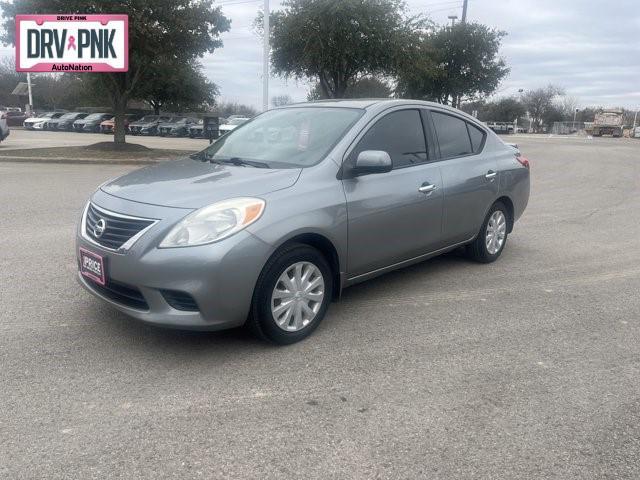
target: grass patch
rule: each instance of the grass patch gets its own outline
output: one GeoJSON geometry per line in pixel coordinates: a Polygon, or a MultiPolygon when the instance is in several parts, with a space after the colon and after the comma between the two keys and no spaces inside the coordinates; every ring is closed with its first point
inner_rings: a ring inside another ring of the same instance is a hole
{"type": "Polygon", "coordinates": [[[114,160],[155,160],[159,161],[176,159],[194,153],[193,151],[183,150],[159,149],[151,149],[141,145],[135,144],[124,144],[125,146],[113,147],[114,142],[102,142],[88,146],[37,148],[0,151],[0,156],[9,157],[35,157],[57,159],[63,158],[72,160],[77,159],[114,160]]]}

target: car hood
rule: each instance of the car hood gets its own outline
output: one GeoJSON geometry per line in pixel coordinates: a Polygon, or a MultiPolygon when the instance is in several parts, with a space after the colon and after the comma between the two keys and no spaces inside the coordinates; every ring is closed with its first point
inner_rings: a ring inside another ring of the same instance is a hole
{"type": "Polygon", "coordinates": [[[142,126],[140,127],[154,126],[158,124],[160,122],[147,122],[143,123],[139,122],[133,122],[129,124],[132,126],[142,126]]]}
{"type": "Polygon", "coordinates": [[[55,120],[48,117],[32,117],[28,118],[24,121],[31,123],[37,123],[45,121],[55,120]]]}
{"type": "Polygon", "coordinates": [[[187,124],[169,123],[162,123],[158,125],[160,126],[158,127],[165,128],[170,128],[183,127],[187,126],[187,124]]]}
{"type": "Polygon", "coordinates": [[[229,198],[247,196],[259,196],[293,186],[299,177],[301,169],[267,169],[228,165],[222,165],[186,158],[181,160],[164,162],[135,171],[118,178],[102,186],[102,191],[117,197],[137,202],[171,207],[195,209],[229,198]]]}

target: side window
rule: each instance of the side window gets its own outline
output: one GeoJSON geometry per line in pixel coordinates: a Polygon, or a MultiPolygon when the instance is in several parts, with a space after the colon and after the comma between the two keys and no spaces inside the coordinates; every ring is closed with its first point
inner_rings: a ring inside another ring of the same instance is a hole
{"type": "Polygon", "coordinates": [[[418,110],[401,110],[390,113],[378,121],[367,131],[351,154],[351,159],[355,160],[360,152],[368,150],[380,150],[388,152],[392,160],[394,169],[410,165],[423,163],[427,162],[427,150],[421,117],[418,110]]]}
{"type": "Polygon", "coordinates": [[[473,153],[476,154],[480,152],[482,148],[485,136],[485,133],[477,127],[469,123],[467,123],[468,130],[472,145],[473,153]]]}
{"type": "Polygon", "coordinates": [[[437,136],[442,158],[448,158],[467,155],[473,152],[469,135],[465,121],[454,116],[433,111],[431,113],[437,136]]]}

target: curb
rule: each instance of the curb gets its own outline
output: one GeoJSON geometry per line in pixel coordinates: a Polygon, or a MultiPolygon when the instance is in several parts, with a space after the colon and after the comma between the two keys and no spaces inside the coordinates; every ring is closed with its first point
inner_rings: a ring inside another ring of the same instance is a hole
{"type": "Polygon", "coordinates": [[[83,158],[72,159],[61,157],[24,157],[0,156],[0,163],[27,163],[50,164],[81,164],[86,165],[90,164],[105,165],[149,165],[159,163],[163,161],[169,161],[169,159],[163,160],[159,160],[133,159],[129,160],[111,159],[105,159],[83,158]]]}

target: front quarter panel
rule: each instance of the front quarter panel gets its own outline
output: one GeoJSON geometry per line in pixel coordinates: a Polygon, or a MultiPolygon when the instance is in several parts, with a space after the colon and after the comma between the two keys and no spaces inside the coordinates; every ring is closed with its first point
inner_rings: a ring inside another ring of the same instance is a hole
{"type": "Polygon", "coordinates": [[[345,272],[346,262],[347,228],[347,216],[345,196],[340,182],[336,177],[338,169],[335,163],[327,159],[318,165],[303,169],[297,183],[290,188],[270,193],[264,197],[267,203],[263,216],[260,220],[248,228],[250,232],[273,247],[273,251],[286,242],[300,235],[307,234],[315,234],[323,236],[333,244],[337,252],[341,273],[345,272]]]}

